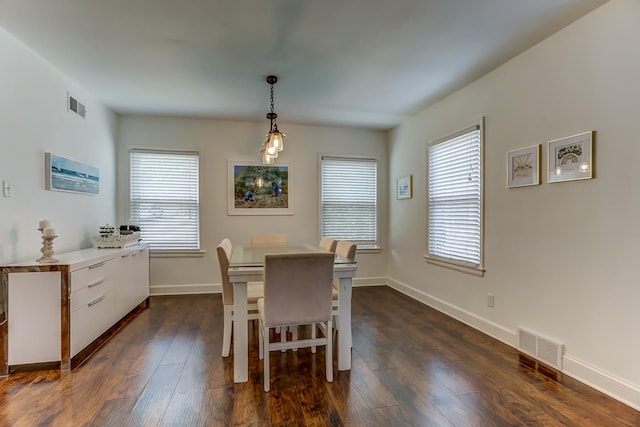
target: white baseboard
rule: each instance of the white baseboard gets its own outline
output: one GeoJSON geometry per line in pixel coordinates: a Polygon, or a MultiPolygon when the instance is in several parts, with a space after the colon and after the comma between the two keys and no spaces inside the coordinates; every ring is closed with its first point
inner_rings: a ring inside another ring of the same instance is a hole
{"type": "Polygon", "coordinates": [[[173,295],[205,294],[217,293],[221,293],[221,284],[193,284],[171,285],[150,285],[150,296],[173,295]]]}
{"type": "Polygon", "coordinates": [[[640,410],[640,388],[627,382],[571,356],[564,355],[563,360],[563,373],[602,392],[619,401],[637,410],[640,410]]]}
{"type": "Polygon", "coordinates": [[[497,324],[448,303],[440,299],[434,297],[422,291],[416,289],[406,284],[396,281],[392,279],[388,279],[388,286],[429,306],[486,334],[510,346],[515,347],[517,338],[516,332],[507,329],[497,324]]]}
{"type": "Polygon", "coordinates": [[[386,277],[367,277],[363,278],[359,277],[355,277],[353,280],[353,287],[370,286],[387,286],[388,278],[386,277]]]}
{"type": "MultiPolygon", "coordinates": [[[[154,296],[167,295],[178,295],[201,294],[221,293],[222,289],[222,285],[219,283],[212,283],[208,284],[193,284],[171,285],[155,285],[150,286],[150,295],[154,296]]],[[[387,277],[366,277],[364,278],[354,278],[353,283],[353,287],[366,286],[387,286],[387,277]]]]}
{"type": "MultiPolygon", "coordinates": [[[[635,409],[640,411],[640,388],[586,363],[569,355],[565,354],[563,358],[563,373],[635,409]]],[[[447,315],[464,323],[512,347],[517,348],[517,336],[515,332],[494,323],[414,288],[406,284],[388,278],[387,283],[390,287],[447,315]]]]}

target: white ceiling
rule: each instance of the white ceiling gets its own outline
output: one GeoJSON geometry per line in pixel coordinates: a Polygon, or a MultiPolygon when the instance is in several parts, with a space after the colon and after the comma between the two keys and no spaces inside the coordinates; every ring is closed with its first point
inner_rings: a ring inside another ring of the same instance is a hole
{"type": "Polygon", "coordinates": [[[608,0],[171,0],[0,0],[0,25],[117,113],[132,113],[197,116],[244,120],[262,120],[269,107],[269,87],[264,78],[271,73],[280,77],[275,87],[275,108],[280,123],[326,124],[389,129],[406,117],[480,77],[608,0]]]}

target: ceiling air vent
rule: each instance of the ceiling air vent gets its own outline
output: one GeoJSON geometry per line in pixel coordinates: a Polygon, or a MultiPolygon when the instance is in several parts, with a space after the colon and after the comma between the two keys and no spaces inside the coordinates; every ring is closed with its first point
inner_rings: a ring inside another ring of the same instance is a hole
{"type": "Polygon", "coordinates": [[[85,105],[80,102],[75,98],[69,94],[68,95],[68,110],[73,112],[84,118],[86,113],[85,105]]]}

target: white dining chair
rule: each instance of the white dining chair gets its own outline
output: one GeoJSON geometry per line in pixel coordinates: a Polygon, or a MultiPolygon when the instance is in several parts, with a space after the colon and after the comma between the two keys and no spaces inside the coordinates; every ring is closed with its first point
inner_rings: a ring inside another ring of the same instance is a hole
{"type": "Polygon", "coordinates": [[[319,247],[324,250],[334,253],[335,253],[337,242],[336,240],[330,237],[322,237],[319,243],[319,247]]]}
{"type": "Polygon", "coordinates": [[[286,245],[288,242],[288,238],[286,234],[276,233],[271,233],[267,234],[251,234],[251,246],[270,245],[286,245]]]}
{"type": "MultiPolygon", "coordinates": [[[[355,261],[357,245],[347,240],[339,240],[336,245],[335,254],[339,257],[351,261],[355,261]]],[[[332,310],[334,317],[334,326],[335,330],[339,330],[339,280],[335,278],[333,282],[332,301],[332,310]]]]}
{"type": "Polygon", "coordinates": [[[270,374],[269,351],[295,349],[307,347],[325,346],[326,378],[328,382],[333,382],[332,319],[331,307],[334,254],[326,252],[317,253],[303,253],[269,254],[265,256],[264,279],[264,297],[257,300],[260,326],[259,331],[259,358],[264,360],[263,369],[264,389],[267,393],[270,388],[270,374]],[[270,328],[283,327],[290,325],[311,325],[313,332],[320,323],[326,332],[322,338],[315,337],[283,342],[270,342],[269,335],[270,328]]]}
{"type": "Polygon", "coordinates": [[[350,262],[355,260],[357,245],[349,241],[345,240],[338,240],[336,246],[335,252],[337,256],[344,259],[348,259],[350,262]]]}
{"type": "MultiPolygon", "coordinates": [[[[230,351],[232,327],[234,319],[233,306],[234,301],[233,286],[228,277],[228,270],[233,248],[231,241],[227,238],[224,238],[217,247],[217,253],[220,266],[220,271],[222,282],[223,316],[224,314],[223,325],[223,334],[222,357],[227,357],[230,351]]],[[[257,304],[257,300],[264,295],[262,282],[249,282],[247,285],[247,308],[249,320],[254,320],[259,318],[257,304]]]]}

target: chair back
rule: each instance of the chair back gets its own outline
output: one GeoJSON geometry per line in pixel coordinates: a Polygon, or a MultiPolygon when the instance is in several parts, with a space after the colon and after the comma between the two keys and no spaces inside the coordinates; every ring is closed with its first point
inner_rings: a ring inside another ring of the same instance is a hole
{"type": "Polygon", "coordinates": [[[332,313],[332,290],[334,259],[334,254],[326,252],[310,253],[267,254],[265,258],[264,289],[264,324],[269,327],[324,322],[331,319],[332,313]]]}
{"type": "Polygon", "coordinates": [[[348,259],[350,261],[354,261],[356,253],[356,244],[349,241],[343,240],[337,241],[337,243],[335,252],[337,256],[344,259],[348,259]]]}
{"type": "Polygon", "coordinates": [[[330,237],[322,237],[319,243],[319,247],[322,249],[330,252],[335,253],[336,249],[337,241],[334,239],[330,237]]]}
{"type": "Polygon", "coordinates": [[[222,292],[223,304],[226,305],[233,304],[233,287],[229,279],[228,270],[233,248],[232,244],[228,238],[224,238],[217,247],[217,253],[220,267],[220,271],[222,282],[222,292]]]}
{"type": "Polygon", "coordinates": [[[266,245],[285,245],[289,242],[286,234],[273,233],[271,234],[252,234],[251,239],[251,246],[266,245]]]}

